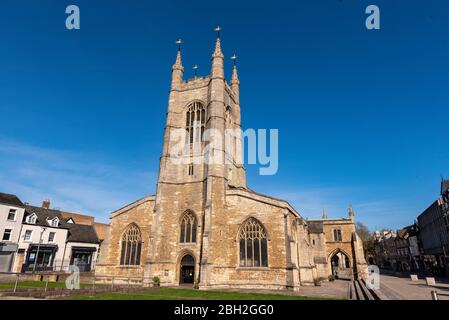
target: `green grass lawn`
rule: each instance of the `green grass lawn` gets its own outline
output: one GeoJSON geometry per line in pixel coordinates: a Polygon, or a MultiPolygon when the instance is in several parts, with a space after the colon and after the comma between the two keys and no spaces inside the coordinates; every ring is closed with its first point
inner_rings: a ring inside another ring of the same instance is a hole
{"type": "Polygon", "coordinates": [[[208,291],[189,289],[167,288],[162,288],[158,289],[153,289],[143,292],[121,293],[114,293],[100,294],[90,297],[86,296],[71,298],[77,300],[318,300],[323,298],[272,294],[247,293],[235,292],[208,291]]]}

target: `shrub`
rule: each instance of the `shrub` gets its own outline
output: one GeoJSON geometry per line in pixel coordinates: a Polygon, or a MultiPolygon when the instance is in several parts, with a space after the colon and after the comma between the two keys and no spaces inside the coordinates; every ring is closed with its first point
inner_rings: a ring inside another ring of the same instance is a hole
{"type": "Polygon", "coordinates": [[[153,280],[153,285],[155,286],[159,286],[160,284],[160,278],[156,276],[154,276],[152,280],[153,280]]]}
{"type": "Polygon", "coordinates": [[[335,279],[335,275],[329,275],[328,280],[332,282],[333,281],[335,281],[336,277],[335,279]]]}

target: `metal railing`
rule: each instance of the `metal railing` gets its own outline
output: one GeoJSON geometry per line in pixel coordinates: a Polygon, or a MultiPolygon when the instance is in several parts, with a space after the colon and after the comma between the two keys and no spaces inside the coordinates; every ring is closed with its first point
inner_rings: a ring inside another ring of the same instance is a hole
{"type": "MultiPolygon", "coordinates": [[[[44,292],[55,291],[64,292],[68,294],[71,292],[76,293],[78,290],[67,287],[66,280],[72,273],[50,272],[20,273],[6,272],[0,272],[0,293],[11,293],[15,294],[21,291],[34,292],[44,292]]],[[[142,277],[97,275],[92,273],[84,274],[80,273],[79,278],[80,289],[85,291],[100,292],[111,292],[115,290],[126,291],[140,290],[151,285],[152,281],[148,278],[142,277]]]]}
{"type": "Polygon", "coordinates": [[[432,300],[440,300],[440,297],[449,297],[449,293],[442,293],[435,290],[434,290],[432,291],[431,292],[432,300]]]}

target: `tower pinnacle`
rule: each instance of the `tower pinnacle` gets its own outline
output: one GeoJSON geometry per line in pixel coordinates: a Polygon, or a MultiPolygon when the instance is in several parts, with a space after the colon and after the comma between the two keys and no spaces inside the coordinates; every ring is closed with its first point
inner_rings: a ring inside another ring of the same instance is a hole
{"type": "Polygon", "coordinates": [[[232,60],[234,64],[233,69],[231,81],[231,85],[234,84],[238,84],[240,83],[238,78],[237,63],[236,65],[237,59],[237,58],[236,54],[233,54],[230,59],[232,60]]]}
{"type": "Polygon", "coordinates": [[[238,76],[237,65],[236,60],[237,62],[237,58],[236,54],[233,54],[230,59],[233,60],[234,65],[233,67],[232,76],[230,84],[232,90],[236,96],[239,101],[239,96],[240,82],[238,76]]]}
{"type": "Polygon", "coordinates": [[[220,35],[221,28],[218,26],[214,29],[217,33],[217,35],[215,47],[214,51],[212,55],[212,67],[211,74],[212,78],[219,78],[224,79],[224,56],[221,50],[220,35]]]}
{"type": "Polygon", "coordinates": [[[181,48],[182,41],[183,40],[179,39],[175,42],[178,46],[178,49],[176,58],[176,62],[175,62],[174,66],[177,66],[182,68],[181,50],[181,48]]]}
{"type": "Polygon", "coordinates": [[[350,219],[353,220],[354,220],[355,216],[355,215],[352,205],[350,205],[348,209],[348,214],[350,219]]]}
{"type": "Polygon", "coordinates": [[[218,26],[213,30],[217,32],[217,36],[216,40],[215,49],[213,54],[213,58],[218,57],[224,58],[223,54],[221,50],[220,34],[221,28],[222,27],[218,26]]]}
{"type": "Polygon", "coordinates": [[[327,212],[326,209],[323,208],[322,218],[323,220],[327,220],[328,218],[327,212]]]}
{"type": "Polygon", "coordinates": [[[173,89],[177,87],[178,85],[182,83],[183,79],[183,73],[184,69],[182,65],[181,52],[181,47],[182,41],[183,40],[179,39],[175,42],[177,44],[178,48],[177,53],[176,60],[172,67],[172,77],[171,88],[173,89]]]}

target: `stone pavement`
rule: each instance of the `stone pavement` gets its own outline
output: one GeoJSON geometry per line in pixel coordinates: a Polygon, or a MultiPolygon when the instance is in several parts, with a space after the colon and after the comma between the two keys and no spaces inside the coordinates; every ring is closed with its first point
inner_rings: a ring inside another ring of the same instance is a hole
{"type": "MultiPolygon", "coordinates": [[[[399,277],[388,275],[380,275],[380,290],[388,299],[395,300],[432,300],[431,291],[435,290],[439,292],[449,294],[449,284],[446,283],[436,282],[436,285],[431,287],[426,285],[425,279],[420,279],[416,282],[412,282],[410,278],[399,277]]],[[[449,300],[449,297],[440,297],[441,300],[449,300]]]]}
{"type": "Polygon", "coordinates": [[[261,289],[257,290],[250,289],[244,290],[246,289],[217,289],[217,291],[229,291],[248,292],[266,294],[275,294],[290,295],[303,296],[324,298],[335,299],[348,299],[348,292],[350,281],[340,280],[336,280],[332,282],[324,281],[321,286],[303,286],[299,288],[299,291],[283,290],[265,290],[261,289]]]}

